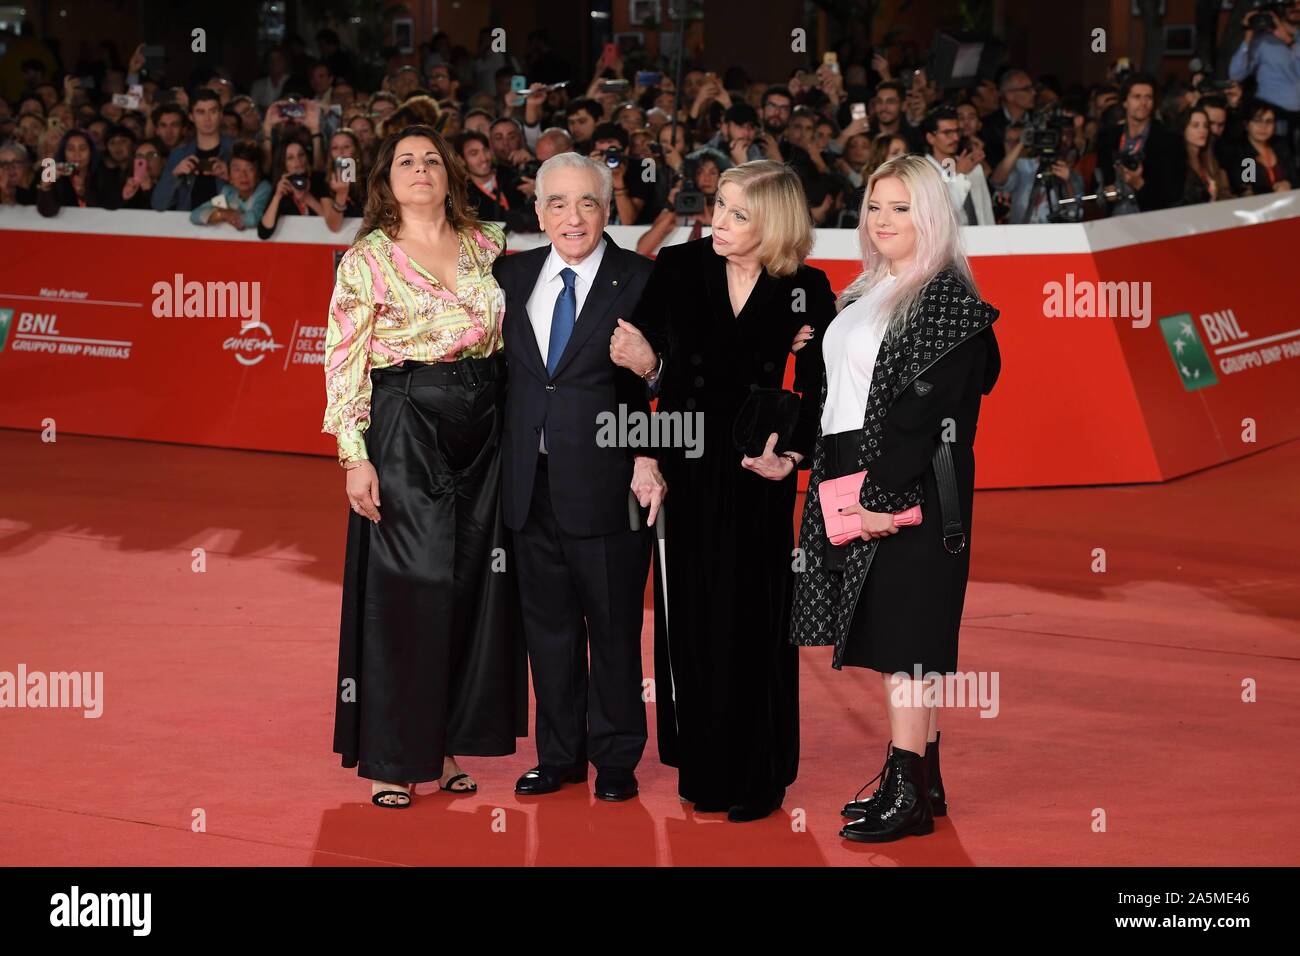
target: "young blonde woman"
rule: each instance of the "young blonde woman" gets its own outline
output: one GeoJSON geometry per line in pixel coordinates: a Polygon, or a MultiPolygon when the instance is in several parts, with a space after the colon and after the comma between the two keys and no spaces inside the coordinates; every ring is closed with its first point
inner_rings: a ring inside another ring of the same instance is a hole
{"type": "Polygon", "coordinates": [[[791,636],[797,645],[834,645],[832,667],[860,666],[881,672],[892,741],[877,789],[865,801],[858,796],[844,807],[843,838],[878,843],[933,831],[933,817],[947,812],[939,768],[937,708],[922,706],[921,688],[937,675],[956,672],[959,627],[968,574],[975,462],[972,448],[982,395],[991,391],[1001,365],[992,325],[999,311],[981,300],[960,245],[959,226],[939,172],[922,156],[904,156],[886,162],[869,177],[859,230],[864,270],[838,297],[838,314],[822,338],[826,375],[811,474],[799,539],[807,569],[796,577],[791,636]],[[865,471],[858,502],[842,509],[860,522],[861,536],[838,546],[829,542],[818,493],[821,482],[865,471]],[[919,526],[898,527],[893,515],[920,504],[923,518],[919,526]]]}

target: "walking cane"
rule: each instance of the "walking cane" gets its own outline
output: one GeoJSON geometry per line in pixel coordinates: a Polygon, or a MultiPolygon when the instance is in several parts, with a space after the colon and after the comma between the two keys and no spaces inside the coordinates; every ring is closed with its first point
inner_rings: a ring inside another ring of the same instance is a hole
{"type": "Polygon", "coordinates": [[[658,550],[661,588],[663,596],[665,641],[670,682],[670,692],[673,703],[674,721],[675,730],[679,732],[674,678],[672,665],[669,626],[666,561],[665,503],[661,502],[654,526],[658,550]]]}
{"type": "MultiPolygon", "coordinates": [[[[661,502],[654,527],[658,550],[661,588],[663,596],[665,641],[667,652],[667,660],[670,682],[670,693],[673,706],[675,730],[679,730],[676,701],[675,686],[671,656],[671,646],[669,640],[667,579],[666,564],[665,504],[661,502]]],[[[640,505],[634,492],[629,491],[629,524],[633,531],[641,529],[640,505]]]]}

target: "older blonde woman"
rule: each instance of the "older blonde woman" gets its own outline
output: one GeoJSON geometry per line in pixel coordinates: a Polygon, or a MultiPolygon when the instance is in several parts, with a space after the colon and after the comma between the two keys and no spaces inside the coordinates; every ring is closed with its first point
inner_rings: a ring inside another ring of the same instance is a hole
{"type": "Polygon", "coordinates": [[[797,355],[795,388],[805,393],[791,434],[760,433],[750,455],[738,450],[732,436],[739,414],[755,388],[780,390],[793,338],[805,322],[819,334],[834,317],[834,297],[825,273],[802,264],[813,244],[813,227],[798,176],[782,164],[762,159],[727,170],[719,179],[710,237],[662,249],[632,322],[663,357],[658,410],[683,425],[682,441],[660,452],[660,467],[673,496],[666,523],[667,616],[657,573],[655,664],[660,759],[679,770],[679,795],[699,812],[726,812],[733,822],[761,819],[779,808],[796,775],[798,760],[797,653],[787,640],[793,584],[791,556],[797,468],[807,465],[817,428],[817,396],[823,370],[821,349],[805,347],[797,355]]]}

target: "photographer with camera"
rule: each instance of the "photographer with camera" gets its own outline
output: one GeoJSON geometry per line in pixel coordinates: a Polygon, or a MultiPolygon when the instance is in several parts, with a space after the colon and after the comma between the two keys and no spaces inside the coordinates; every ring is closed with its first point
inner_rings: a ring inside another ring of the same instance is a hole
{"type": "Polygon", "coordinates": [[[1075,125],[1072,117],[1057,108],[1032,115],[1024,125],[1014,125],[1006,130],[1006,153],[988,180],[993,188],[1010,196],[1010,224],[1081,221],[1083,210],[1077,202],[1060,211],[1057,207],[1057,199],[1082,196],[1085,191],[1083,178],[1073,167],[1075,125]]]}
{"type": "Polygon", "coordinates": [[[956,110],[942,106],[927,115],[921,127],[928,146],[926,158],[941,174],[960,225],[994,225],[995,221],[991,197],[981,164],[984,158],[983,148],[963,141],[956,110]]]}
{"type": "Polygon", "coordinates": [[[636,244],[636,251],[641,255],[652,256],[674,229],[684,226],[691,226],[690,239],[699,239],[703,227],[712,224],[717,187],[722,172],[732,167],[728,157],[720,151],[708,146],[686,155],[681,166],[681,172],[668,194],[666,206],[660,211],[649,229],[636,244]]]}
{"type": "Polygon", "coordinates": [[[1118,202],[1111,210],[1112,216],[1161,209],[1181,204],[1186,172],[1186,151],[1174,134],[1153,118],[1156,84],[1150,75],[1130,72],[1121,85],[1121,102],[1125,118],[1121,124],[1101,129],[1098,138],[1098,173],[1104,186],[1117,184],[1134,195],[1118,202]]]}
{"type": "MultiPolygon", "coordinates": [[[[269,239],[275,232],[281,217],[294,215],[325,216],[322,198],[329,194],[323,175],[312,171],[309,160],[309,147],[305,137],[300,132],[284,137],[276,149],[270,177],[274,190],[258,223],[257,230],[260,239],[269,239]]],[[[336,227],[341,228],[341,216],[336,227]]]]}
{"type": "Polygon", "coordinates": [[[158,211],[190,211],[212,199],[229,179],[229,165],[234,140],[219,133],[222,110],[219,93],[203,88],[195,90],[190,100],[190,120],[195,138],[176,146],[168,156],[166,169],[152,196],[152,207],[158,211]]]}
{"type": "Polygon", "coordinates": [[[1290,15],[1295,4],[1280,2],[1261,2],[1245,17],[1245,36],[1229,63],[1229,77],[1240,83],[1252,76],[1256,82],[1256,98],[1273,107],[1276,125],[1275,132],[1295,149],[1300,125],[1300,44],[1296,43],[1297,28],[1290,15]]]}
{"type": "Polygon", "coordinates": [[[56,179],[47,183],[42,176],[37,189],[36,205],[41,216],[52,217],[65,207],[118,209],[121,204],[120,188],[114,172],[103,165],[98,152],[89,134],[81,129],[70,129],[63,134],[54,152],[56,179]]]}
{"type": "Polygon", "coordinates": [[[274,158],[282,142],[290,138],[302,137],[308,151],[310,168],[323,169],[326,139],[322,133],[322,108],[320,103],[311,99],[303,99],[292,92],[286,99],[273,103],[263,119],[260,144],[263,168],[274,167],[274,158]]]}
{"type": "Polygon", "coordinates": [[[655,181],[647,182],[643,176],[644,165],[627,157],[628,134],[622,127],[609,121],[595,126],[589,158],[602,163],[610,170],[613,180],[613,204],[609,224],[634,225],[652,222],[657,211],[653,206],[655,181]]]}

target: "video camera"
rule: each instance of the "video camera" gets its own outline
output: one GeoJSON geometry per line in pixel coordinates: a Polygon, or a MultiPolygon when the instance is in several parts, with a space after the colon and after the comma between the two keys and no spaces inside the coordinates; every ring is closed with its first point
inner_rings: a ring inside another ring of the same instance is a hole
{"type": "Polygon", "coordinates": [[[1256,0],[1253,11],[1247,21],[1247,29],[1259,33],[1268,33],[1273,31],[1275,25],[1274,14],[1279,19],[1284,18],[1289,4],[1275,0],[1256,0]]]}
{"type": "Polygon", "coordinates": [[[696,181],[698,163],[694,160],[684,160],[681,178],[681,186],[674,200],[673,207],[676,213],[684,215],[695,215],[705,211],[706,197],[698,188],[696,181]]]}
{"type": "Polygon", "coordinates": [[[1074,122],[1059,106],[1049,108],[1030,114],[1021,122],[1023,129],[1021,140],[1024,149],[1035,152],[1050,164],[1060,152],[1063,132],[1073,128],[1074,122]]]}

